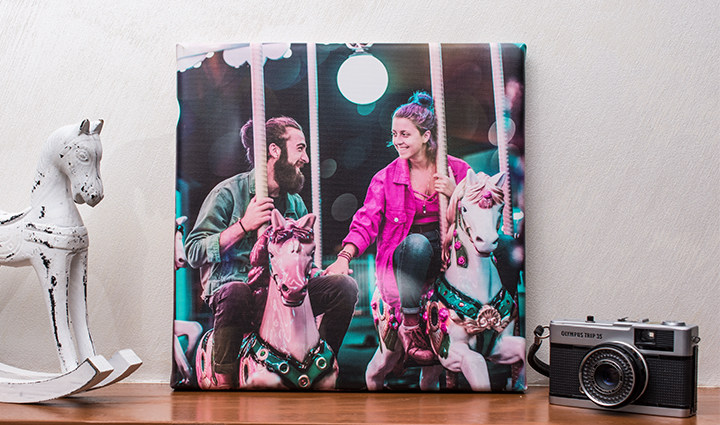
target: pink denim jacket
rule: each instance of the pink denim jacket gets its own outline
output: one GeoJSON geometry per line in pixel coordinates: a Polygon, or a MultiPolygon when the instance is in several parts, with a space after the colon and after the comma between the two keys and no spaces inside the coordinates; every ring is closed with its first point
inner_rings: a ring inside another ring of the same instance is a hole
{"type": "MultiPolygon", "coordinates": [[[[397,158],[373,177],[367,192],[364,204],[355,214],[343,244],[352,243],[359,249],[358,256],[362,254],[373,242],[377,241],[376,266],[376,279],[383,301],[399,312],[401,307],[398,289],[393,270],[392,259],[394,250],[408,234],[413,221],[415,210],[413,195],[410,187],[409,168],[406,160],[397,158]]],[[[458,184],[465,176],[470,166],[462,160],[448,155],[448,162],[458,184]]]]}

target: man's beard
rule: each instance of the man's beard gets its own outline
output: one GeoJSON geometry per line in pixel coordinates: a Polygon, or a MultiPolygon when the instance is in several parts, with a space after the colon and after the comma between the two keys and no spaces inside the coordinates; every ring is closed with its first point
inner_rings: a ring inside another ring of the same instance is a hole
{"type": "Polygon", "coordinates": [[[302,190],[305,178],[301,171],[293,164],[290,164],[287,159],[287,153],[282,151],[280,158],[275,162],[273,167],[274,173],[274,177],[281,191],[286,193],[295,194],[302,190]]]}

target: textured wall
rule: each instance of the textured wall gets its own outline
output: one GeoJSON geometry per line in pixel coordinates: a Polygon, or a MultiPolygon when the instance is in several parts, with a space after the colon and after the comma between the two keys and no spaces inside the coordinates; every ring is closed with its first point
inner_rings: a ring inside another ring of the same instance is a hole
{"type": "MultiPolygon", "coordinates": [[[[0,129],[0,209],[18,212],[27,206],[36,162],[43,142],[55,128],[87,118],[105,120],[103,174],[107,198],[95,208],[80,207],[91,238],[89,288],[91,326],[99,352],[107,356],[122,348],[133,348],[145,362],[132,381],[169,381],[171,353],[175,125],[179,111],[175,99],[175,42],[282,41],[527,42],[527,238],[528,328],[563,317],[678,319],[701,325],[700,385],[720,386],[720,367],[713,354],[720,351],[720,277],[720,222],[718,218],[720,125],[719,111],[720,11],[715,1],[649,3],[613,1],[576,2],[558,1],[530,2],[438,1],[392,2],[370,0],[345,7],[322,1],[248,2],[242,7],[226,1],[182,2],[109,2],[105,6],[72,0],[61,2],[0,2],[0,129]]],[[[39,285],[30,269],[0,268],[0,359],[5,363],[42,370],[57,370],[57,360],[39,285]]],[[[529,372],[529,383],[547,382],[535,372],[529,372]]]]}

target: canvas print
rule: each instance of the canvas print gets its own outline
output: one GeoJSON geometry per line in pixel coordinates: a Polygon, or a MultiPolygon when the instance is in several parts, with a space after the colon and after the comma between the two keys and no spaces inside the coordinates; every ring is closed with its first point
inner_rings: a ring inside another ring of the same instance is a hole
{"type": "Polygon", "coordinates": [[[175,261],[175,309],[172,386],[176,389],[232,390],[473,391],[521,391],[525,390],[524,143],[525,46],[520,44],[234,43],[177,45],[177,95],[178,99],[175,261]]]}

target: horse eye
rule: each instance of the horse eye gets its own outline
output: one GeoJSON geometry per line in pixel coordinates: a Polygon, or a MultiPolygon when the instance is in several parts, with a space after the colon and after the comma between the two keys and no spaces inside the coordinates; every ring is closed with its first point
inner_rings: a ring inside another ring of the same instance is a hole
{"type": "Polygon", "coordinates": [[[77,153],[77,157],[79,160],[84,162],[89,160],[89,156],[88,156],[87,152],[83,151],[78,151],[77,153]]]}
{"type": "Polygon", "coordinates": [[[467,213],[467,208],[464,206],[462,206],[461,211],[463,214],[467,213]]]}

